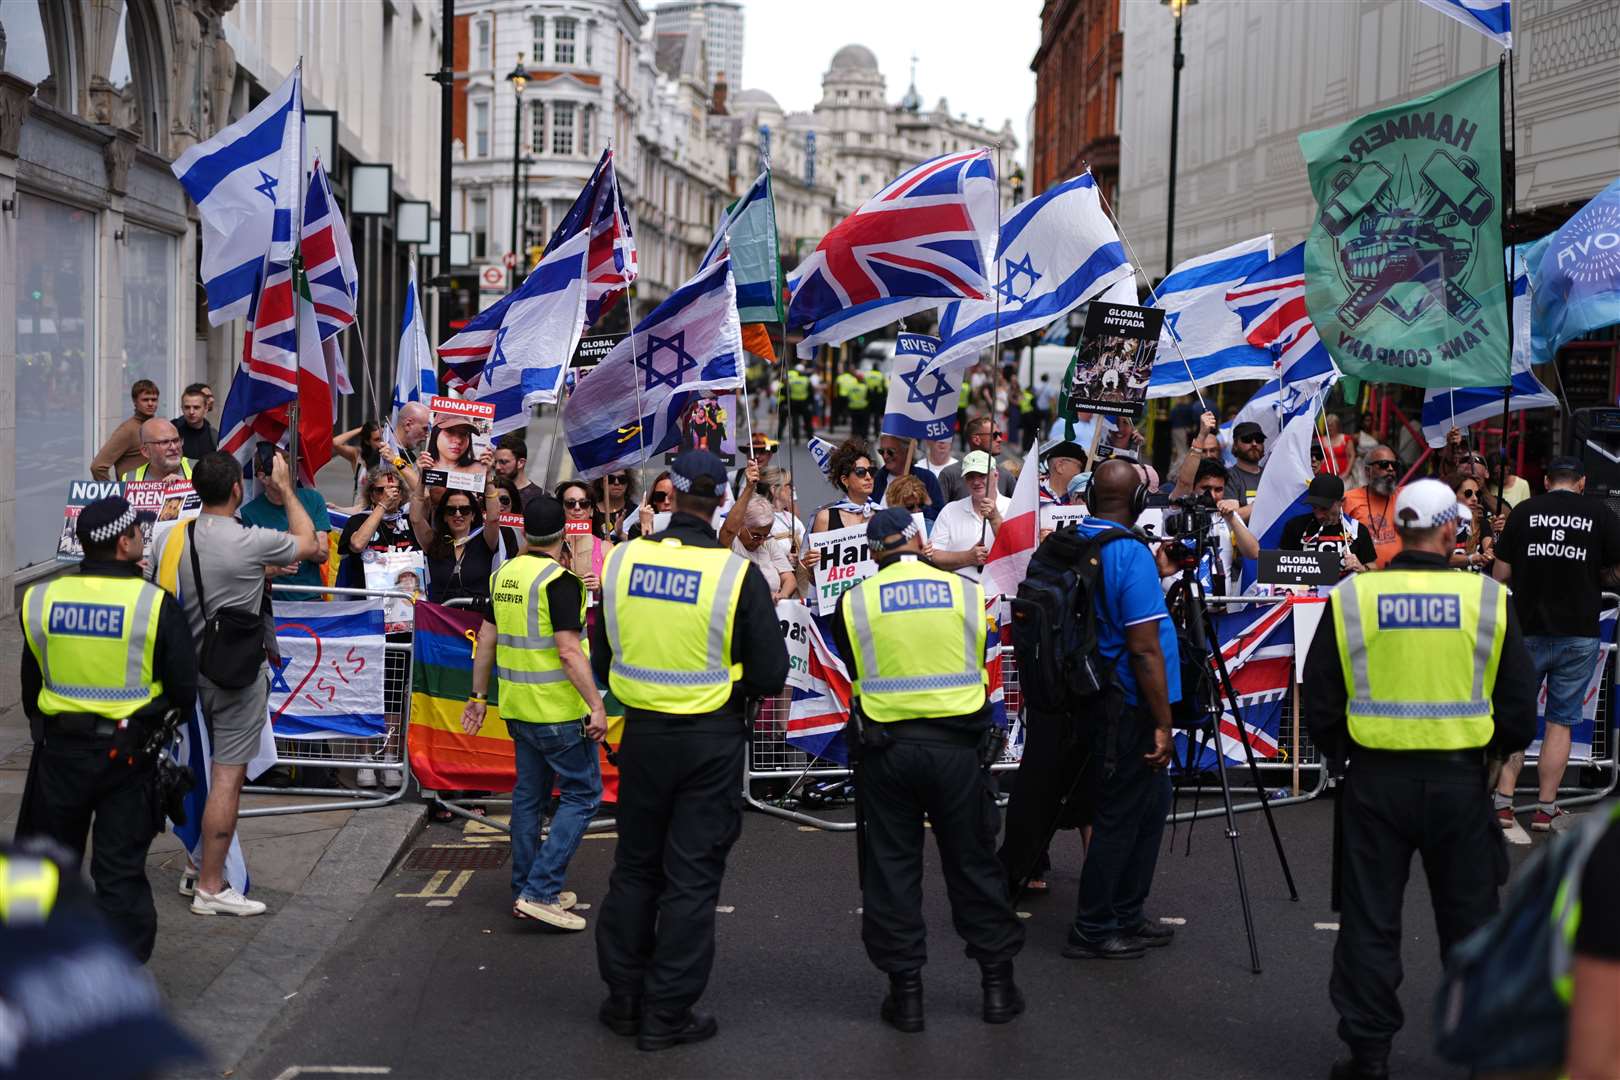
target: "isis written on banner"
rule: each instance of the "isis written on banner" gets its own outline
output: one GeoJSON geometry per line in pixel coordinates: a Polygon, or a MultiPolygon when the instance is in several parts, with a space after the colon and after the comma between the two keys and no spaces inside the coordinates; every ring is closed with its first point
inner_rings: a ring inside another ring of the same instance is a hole
{"type": "Polygon", "coordinates": [[[279,660],[272,664],[269,708],[274,732],[278,737],[300,739],[383,737],[386,733],[384,695],[385,643],[383,599],[356,601],[275,603],[275,616],[279,660]]]}

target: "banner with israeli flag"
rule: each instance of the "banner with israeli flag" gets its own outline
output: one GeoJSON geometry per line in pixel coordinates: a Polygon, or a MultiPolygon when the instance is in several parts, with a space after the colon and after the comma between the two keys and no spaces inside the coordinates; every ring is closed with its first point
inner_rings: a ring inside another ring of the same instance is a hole
{"type": "Polygon", "coordinates": [[[276,602],[275,619],[280,662],[272,665],[269,707],[275,734],[282,738],[311,739],[342,737],[370,738],[385,736],[384,693],[385,642],[384,599],[326,602],[276,602]]]}
{"type": "Polygon", "coordinates": [[[813,461],[822,475],[830,480],[831,455],[837,450],[837,444],[818,436],[810,436],[807,446],[813,461]]]}
{"type": "Polygon", "coordinates": [[[940,338],[900,331],[897,337],[881,434],[917,440],[949,438],[955,429],[958,394],[963,369],[951,373],[929,369],[940,345],[940,338]]]}
{"type": "Polygon", "coordinates": [[[1227,293],[1273,259],[1273,237],[1268,234],[1178,264],[1158,286],[1153,305],[1167,311],[1147,396],[1157,398],[1189,394],[1200,388],[1227,381],[1273,379],[1274,375],[1272,351],[1256,346],[1247,339],[1241,317],[1226,302],[1227,293]]]}
{"type": "Polygon", "coordinates": [[[782,286],[776,222],[769,169],[759,175],[744,195],[729,207],[700,265],[707,266],[723,256],[729,247],[737,296],[739,319],[741,323],[775,323],[781,321],[784,313],[781,306],[782,286]]]}
{"type": "Polygon", "coordinates": [[[1303,499],[1314,473],[1311,464],[1310,449],[1322,403],[1337,377],[1329,377],[1318,390],[1297,401],[1291,411],[1284,414],[1281,432],[1272,448],[1252,504],[1249,529],[1258,538],[1261,550],[1279,547],[1283,527],[1287,520],[1307,511],[1303,499]]]}
{"type": "Polygon", "coordinates": [[[941,345],[928,370],[968,365],[997,340],[1006,341],[1038,330],[1092,299],[1118,281],[1135,277],[1115,228],[1102,209],[1095,182],[1089,171],[1055,186],[1021,206],[1001,225],[993,273],[994,298],[954,301],[943,310],[940,326],[941,345]]]}
{"type": "Polygon", "coordinates": [[[1513,342],[1510,392],[1505,403],[1503,387],[1431,388],[1426,391],[1421,418],[1426,443],[1433,448],[1443,447],[1452,426],[1464,429],[1477,422],[1501,417],[1503,413],[1558,406],[1558,397],[1546,388],[1532,372],[1532,290],[1525,257],[1528,245],[1521,245],[1513,249],[1513,342]]]}
{"type": "Polygon", "coordinates": [[[1532,340],[1534,363],[1551,362],[1563,344],[1590,331],[1620,323],[1620,179],[1616,180],[1591,200],[1554,233],[1528,246],[1524,257],[1531,276],[1532,340]]]}
{"type": "Polygon", "coordinates": [[[412,259],[409,270],[392,403],[392,416],[396,424],[400,408],[411,402],[425,402],[438,393],[437,366],[428,338],[418,288],[415,263],[412,259]]]}
{"type": "Polygon", "coordinates": [[[1444,14],[1494,41],[1505,49],[1512,49],[1512,0],[1420,0],[1424,5],[1444,14]]]}
{"type": "Polygon", "coordinates": [[[681,434],[676,422],[698,391],[743,388],[744,356],[730,258],[725,257],[702,269],[641,321],[578,385],[570,397],[563,422],[568,450],[580,477],[589,480],[620,468],[634,466],[675,447],[681,434]]]}
{"type": "MultiPolygon", "coordinates": [[[[591,236],[582,230],[564,241],[537,264],[488,329],[494,329],[493,339],[474,398],[496,406],[491,431],[494,438],[526,427],[532,405],[556,403],[560,380],[578,345],[583,325],[586,301],[586,257],[591,236]]],[[[470,331],[487,311],[467,324],[470,331]]]]}
{"type": "Polygon", "coordinates": [[[297,66],[283,84],[248,115],[183,153],[172,165],[172,171],[198,208],[202,227],[203,250],[199,273],[206,291],[210,323],[215,326],[246,315],[257,292],[263,262],[288,263],[292,258],[303,184],[301,70],[297,66]]]}

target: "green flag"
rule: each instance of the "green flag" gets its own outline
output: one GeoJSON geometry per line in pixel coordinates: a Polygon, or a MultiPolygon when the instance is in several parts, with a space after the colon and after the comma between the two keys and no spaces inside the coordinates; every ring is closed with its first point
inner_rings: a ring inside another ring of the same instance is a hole
{"type": "Polygon", "coordinates": [[[737,294],[737,305],[741,323],[780,322],[784,318],[781,304],[782,284],[777,231],[769,170],[761,173],[744,195],[728,207],[704,261],[705,266],[718,256],[723,239],[728,242],[737,294]]]}
{"type": "Polygon", "coordinates": [[[1507,288],[1503,250],[1499,73],[1489,69],[1423,97],[1366,115],[1342,126],[1303,134],[1299,140],[1319,210],[1304,249],[1306,303],[1313,324],[1342,372],[1369,382],[1441,387],[1505,385],[1510,377],[1510,346],[1506,321],[1507,288]]]}

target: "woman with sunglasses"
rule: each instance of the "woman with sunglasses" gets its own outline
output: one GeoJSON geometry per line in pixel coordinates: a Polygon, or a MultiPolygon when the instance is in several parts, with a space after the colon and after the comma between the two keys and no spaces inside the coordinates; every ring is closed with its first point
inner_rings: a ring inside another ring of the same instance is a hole
{"type": "Polygon", "coordinates": [[[1456,549],[1451,558],[1451,566],[1484,573],[1494,562],[1495,529],[1484,507],[1485,495],[1480,481],[1472,476],[1460,475],[1454,481],[1452,486],[1458,496],[1459,508],[1466,507],[1470,514],[1459,524],[1456,549]]]}
{"type": "MultiPolygon", "coordinates": [[[[475,429],[470,423],[453,421],[449,424],[434,427],[430,433],[426,450],[418,456],[417,467],[421,470],[435,469],[458,474],[489,474],[493,469],[493,448],[487,446],[479,455],[474,452],[475,429]]],[[[448,488],[426,487],[427,498],[436,505],[442,501],[448,488]]]]}
{"type": "MultiPolygon", "coordinates": [[[[453,599],[471,598],[478,602],[487,601],[489,583],[500,541],[498,528],[484,528],[485,514],[474,494],[457,489],[447,489],[444,498],[432,512],[431,524],[426,499],[412,500],[411,519],[415,534],[425,553],[428,572],[428,600],[441,604],[453,599]]],[[[495,498],[486,496],[486,504],[494,503],[498,515],[498,504],[495,498]]]]}
{"type": "Polygon", "coordinates": [[[406,511],[406,504],[412,500],[409,481],[388,462],[381,462],[369,471],[366,484],[362,489],[362,507],[350,516],[340,535],[338,549],[342,555],[336,584],[340,587],[365,587],[362,553],[368,551],[421,550],[406,511]]]}
{"type": "Polygon", "coordinates": [[[864,523],[878,508],[871,498],[876,478],[872,455],[864,440],[850,438],[839,445],[829,457],[828,473],[835,486],[845,493],[845,498],[821,508],[816,513],[810,531],[814,533],[839,529],[864,523]]]}
{"type": "Polygon", "coordinates": [[[674,487],[670,472],[666,470],[658,474],[647,493],[646,500],[638,507],[637,520],[628,526],[626,535],[630,539],[655,535],[660,529],[658,514],[664,514],[662,521],[667,522],[669,513],[673,510],[674,487]]]}
{"type": "MultiPolygon", "coordinates": [[[[583,573],[578,572],[584,567],[584,545],[573,535],[566,536],[565,542],[570,552],[570,564],[583,582],[589,594],[599,603],[601,591],[601,572],[606,558],[614,545],[593,531],[590,536],[588,569],[583,573]]],[[[588,484],[581,480],[566,480],[556,487],[556,498],[562,503],[565,514],[565,529],[569,523],[595,522],[595,504],[588,484]]],[[[594,621],[597,609],[594,603],[588,613],[588,620],[594,621]]]]}
{"type": "Polygon", "coordinates": [[[627,469],[613,472],[592,482],[591,491],[595,509],[594,527],[603,538],[617,541],[625,538],[624,531],[631,507],[635,505],[636,487],[633,474],[627,469]]]}

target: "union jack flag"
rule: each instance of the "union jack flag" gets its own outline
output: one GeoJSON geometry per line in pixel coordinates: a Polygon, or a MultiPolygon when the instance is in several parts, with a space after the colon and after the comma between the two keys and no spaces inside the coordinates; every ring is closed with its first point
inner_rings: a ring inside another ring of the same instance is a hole
{"type": "Polygon", "coordinates": [[[321,340],[328,339],[355,322],[359,278],[351,243],[342,217],[337,208],[319,159],[314,162],[305,203],[301,245],[310,292],[321,340]]]}
{"type": "Polygon", "coordinates": [[[1335,374],[1337,370],[1309,317],[1305,302],[1304,247],[1302,242],[1260,267],[1225,294],[1226,305],[1242,319],[1244,335],[1251,345],[1272,350],[1281,382],[1286,390],[1291,384],[1335,374]]]}
{"type": "Polygon", "coordinates": [[[825,757],[840,761],[847,760],[846,748],[841,736],[849,718],[852,688],[848,670],[821,630],[821,621],[818,617],[805,623],[809,631],[807,670],[815,689],[793,688],[784,738],[788,743],[816,757],[825,757]]]}
{"type": "Polygon", "coordinates": [[[810,356],[821,343],[835,344],[910,314],[962,299],[981,300],[989,294],[985,268],[996,240],[995,174],[988,147],[933,158],[903,173],[832,230],[790,278],[789,325],[809,329],[799,355],[810,356]]]}
{"type": "MultiPolygon", "coordinates": [[[[1249,610],[1215,617],[1216,631],[1221,643],[1221,652],[1236,692],[1241,722],[1228,706],[1219,723],[1221,752],[1229,764],[1246,764],[1243,742],[1247,739],[1257,759],[1279,758],[1282,705],[1291,690],[1294,676],[1294,652],[1293,613],[1297,604],[1322,602],[1315,598],[1289,598],[1275,605],[1251,605],[1249,610]]],[[[1193,767],[1202,770],[1215,768],[1214,749],[1205,742],[1195,742],[1200,754],[1193,767]]],[[[1178,761],[1188,761],[1188,735],[1179,731],[1175,736],[1178,761]]]]}

